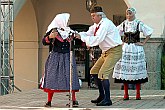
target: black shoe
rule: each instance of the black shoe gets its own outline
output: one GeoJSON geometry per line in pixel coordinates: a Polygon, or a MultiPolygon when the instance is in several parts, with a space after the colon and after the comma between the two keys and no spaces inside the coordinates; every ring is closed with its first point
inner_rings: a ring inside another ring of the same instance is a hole
{"type": "Polygon", "coordinates": [[[129,96],[124,96],[123,100],[129,100],[129,96]]]}
{"type": "Polygon", "coordinates": [[[112,101],[111,100],[107,101],[103,100],[101,102],[96,104],[98,106],[108,106],[112,105],[112,101]]]}
{"type": "Polygon", "coordinates": [[[136,100],[141,100],[140,93],[137,93],[136,96],[136,100]]]}
{"type": "Polygon", "coordinates": [[[45,107],[51,107],[51,102],[48,101],[44,106],[45,107]]]}
{"type": "Polygon", "coordinates": [[[73,101],[73,107],[78,107],[79,104],[78,101],[73,101]]]}
{"type": "Polygon", "coordinates": [[[129,96],[128,98],[123,98],[123,100],[129,100],[129,96]]]}
{"type": "Polygon", "coordinates": [[[100,97],[96,98],[98,99],[92,100],[90,101],[93,103],[99,103],[104,99],[100,97]]]}
{"type": "Polygon", "coordinates": [[[141,97],[136,97],[136,100],[141,100],[141,97]]]}

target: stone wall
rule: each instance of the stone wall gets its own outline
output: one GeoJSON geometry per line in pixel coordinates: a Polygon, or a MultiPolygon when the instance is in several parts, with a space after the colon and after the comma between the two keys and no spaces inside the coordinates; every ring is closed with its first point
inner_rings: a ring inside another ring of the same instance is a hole
{"type": "MultiPolygon", "coordinates": [[[[149,81],[147,83],[143,84],[142,85],[142,89],[159,89],[157,90],[161,89],[161,59],[163,46],[164,42],[165,44],[164,39],[160,38],[150,38],[149,40],[144,47],[145,52],[146,56],[147,65],[147,69],[149,77],[149,81]]],[[[143,38],[142,40],[144,40],[143,38]]]]}

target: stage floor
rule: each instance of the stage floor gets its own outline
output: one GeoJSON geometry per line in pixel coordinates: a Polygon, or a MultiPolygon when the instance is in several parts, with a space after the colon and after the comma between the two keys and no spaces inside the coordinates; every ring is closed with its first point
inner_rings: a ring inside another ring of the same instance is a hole
{"type": "Polygon", "coordinates": [[[75,108],[70,108],[65,105],[69,102],[68,99],[67,93],[55,93],[53,99],[51,108],[47,108],[43,107],[45,103],[47,100],[47,94],[41,90],[40,89],[36,89],[34,90],[23,92],[18,92],[6,95],[0,96],[0,109],[33,109],[31,110],[37,109],[37,110],[41,109],[46,110],[44,109],[63,110],[110,110],[130,110],[134,109],[141,110],[147,109],[152,110],[165,110],[165,100],[164,98],[165,94],[165,90],[141,90],[141,95],[142,99],[140,100],[135,100],[135,91],[133,90],[129,90],[130,100],[126,101],[123,101],[123,90],[111,90],[111,99],[113,103],[113,105],[109,106],[99,106],[99,107],[89,101],[92,99],[95,99],[98,95],[98,90],[90,89],[85,89],[79,90],[81,91],[76,94],[77,95],[77,99],[79,102],[79,107],[75,108]]]}

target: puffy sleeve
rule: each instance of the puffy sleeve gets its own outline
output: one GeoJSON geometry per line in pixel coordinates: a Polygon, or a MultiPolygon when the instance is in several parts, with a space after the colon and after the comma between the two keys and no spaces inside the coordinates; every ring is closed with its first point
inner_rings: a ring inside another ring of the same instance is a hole
{"type": "Polygon", "coordinates": [[[117,26],[117,27],[119,31],[120,36],[124,36],[124,28],[123,30],[124,26],[123,27],[124,23],[123,21],[121,24],[117,26]]]}
{"type": "Polygon", "coordinates": [[[140,30],[146,38],[146,36],[150,36],[153,32],[153,29],[142,22],[140,22],[139,32],[140,30]]]}

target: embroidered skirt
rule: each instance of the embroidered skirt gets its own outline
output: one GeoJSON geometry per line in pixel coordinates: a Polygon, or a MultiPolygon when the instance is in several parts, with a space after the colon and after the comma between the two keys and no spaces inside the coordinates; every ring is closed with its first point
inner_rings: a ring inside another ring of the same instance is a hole
{"type": "MultiPolygon", "coordinates": [[[[45,64],[45,69],[44,74],[42,78],[41,84],[40,86],[42,90],[43,88],[45,92],[51,91],[58,92],[66,92],[70,90],[70,53],[65,53],[51,52],[49,55],[47,60],[45,64]]],[[[72,57],[73,61],[72,62],[72,90],[77,91],[80,89],[80,86],[77,71],[75,57],[72,57]]]]}
{"type": "Polygon", "coordinates": [[[148,78],[146,64],[145,55],[144,51],[143,46],[140,46],[136,45],[133,43],[129,44],[125,43],[124,44],[122,48],[123,52],[122,50],[122,57],[116,64],[114,68],[113,75],[112,77],[115,78],[115,83],[125,83],[123,82],[130,83],[143,83],[148,81],[148,78]]]}

